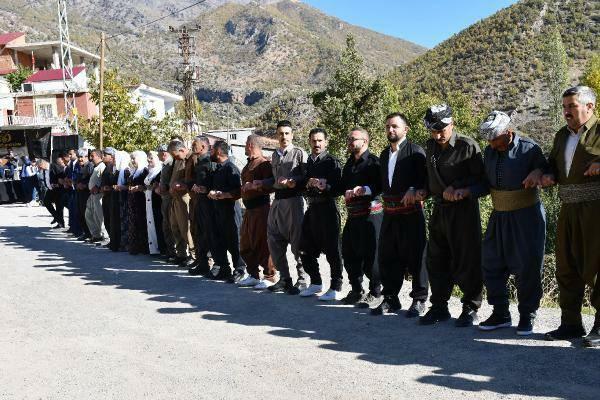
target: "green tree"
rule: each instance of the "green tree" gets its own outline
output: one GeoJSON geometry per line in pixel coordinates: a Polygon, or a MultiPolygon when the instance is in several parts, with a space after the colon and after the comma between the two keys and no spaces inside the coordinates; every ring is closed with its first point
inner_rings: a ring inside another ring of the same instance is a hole
{"type": "Polygon", "coordinates": [[[371,133],[371,145],[374,152],[381,150],[387,142],[383,133],[384,117],[390,112],[398,108],[398,97],[391,84],[383,78],[371,79],[363,71],[363,59],[358,52],[352,35],[348,35],[346,41],[346,47],[342,54],[339,65],[333,77],[324,90],[313,94],[312,101],[317,110],[319,125],[326,129],[329,135],[329,148],[332,153],[344,160],[346,152],[346,137],[348,130],[355,126],[361,126],[371,133]]]}
{"type": "MultiPolygon", "coordinates": [[[[109,146],[129,152],[136,150],[153,150],[161,143],[167,142],[171,136],[180,133],[181,128],[175,115],[169,115],[160,121],[156,121],[153,114],[145,117],[140,115],[140,104],[132,100],[126,82],[119,76],[118,71],[116,69],[106,71],[104,85],[104,104],[103,108],[104,146],[109,146]]],[[[99,121],[97,116],[87,120],[79,120],[80,134],[87,140],[99,147],[99,121]]],[[[99,103],[99,83],[92,79],[91,85],[91,96],[94,102],[99,103]]]]}
{"type": "Polygon", "coordinates": [[[30,76],[31,76],[33,72],[30,68],[19,65],[16,71],[13,72],[6,75],[5,77],[10,86],[12,91],[15,92],[19,91],[23,82],[30,76]]]}
{"type": "Polygon", "coordinates": [[[562,112],[562,93],[568,85],[568,60],[566,50],[559,32],[556,28],[551,31],[549,35],[542,35],[542,37],[547,37],[547,41],[542,45],[542,56],[545,72],[545,80],[548,87],[550,98],[550,112],[549,116],[554,128],[558,129],[563,125],[562,112]]]}

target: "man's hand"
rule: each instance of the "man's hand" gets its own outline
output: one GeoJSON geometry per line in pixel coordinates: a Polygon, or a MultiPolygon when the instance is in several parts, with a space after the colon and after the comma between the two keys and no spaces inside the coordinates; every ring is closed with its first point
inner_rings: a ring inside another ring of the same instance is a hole
{"type": "Polygon", "coordinates": [[[109,185],[104,185],[106,186],[102,186],[101,191],[104,192],[108,192],[112,191],[112,187],[109,185]]]}
{"type": "Polygon", "coordinates": [[[366,195],[366,188],[363,186],[357,186],[352,190],[354,194],[354,196],[356,196],[357,197],[366,195]]]}
{"type": "Polygon", "coordinates": [[[550,174],[543,174],[541,178],[539,184],[540,186],[545,188],[548,187],[552,186],[556,184],[554,175],[550,174]]]}
{"type": "Polygon", "coordinates": [[[453,201],[459,201],[464,199],[470,196],[471,194],[470,189],[466,188],[462,188],[454,191],[454,197],[453,201]]]}
{"type": "Polygon", "coordinates": [[[252,183],[254,189],[257,190],[261,189],[263,186],[263,181],[261,180],[254,180],[252,183]]]}
{"type": "Polygon", "coordinates": [[[405,194],[401,201],[404,206],[406,207],[414,205],[416,201],[416,194],[414,190],[415,189],[410,189],[405,192],[405,194]]]}
{"type": "Polygon", "coordinates": [[[221,191],[217,191],[213,190],[208,193],[208,198],[212,199],[213,200],[219,200],[223,199],[223,194],[221,191]]]}
{"type": "Polygon", "coordinates": [[[354,197],[355,195],[353,190],[346,190],[344,194],[344,197],[346,201],[347,201],[354,197]]]}
{"type": "Polygon", "coordinates": [[[528,175],[522,182],[524,188],[535,188],[540,185],[539,184],[543,174],[542,170],[538,169],[531,171],[528,175]]]}
{"type": "Polygon", "coordinates": [[[600,175],[600,162],[592,162],[584,173],[584,176],[596,176],[600,175]]]}
{"type": "Polygon", "coordinates": [[[443,194],[443,199],[447,201],[454,201],[454,189],[452,186],[448,186],[444,191],[443,194]]]}
{"type": "Polygon", "coordinates": [[[425,201],[428,195],[427,191],[424,189],[420,189],[416,191],[415,197],[416,201],[425,201]]]}
{"type": "Polygon", "coordinates": [[[90,189],[91,194],[98,194],[99,190],[97,186],[93,186],[91,190],[90,189]]]}

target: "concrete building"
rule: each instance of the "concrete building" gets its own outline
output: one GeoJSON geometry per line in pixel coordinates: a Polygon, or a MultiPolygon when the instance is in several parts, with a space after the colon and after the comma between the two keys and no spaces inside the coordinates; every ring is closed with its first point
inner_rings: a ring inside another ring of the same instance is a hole
{"type": "MultiPolygon", "coordinates": [[[[247,158],[245,154],[245,146],[247,139],[255,130],[255,128],[232,128],[234,129],[220,130],[212,130],[201,133],[209,138],[211,145],[216,141],[223,140],[229,144],[231,152],[230,156],[232,160],[240,170],[242,169],[247,162],[247,158]]],[[[278,143],[276,140],[265,137],[263,137],[263,154],[270,160],[273,151],[278,147],[278,143]]]]}
{"type": "Polygon", "coordinates": [[[134,103],[138,103],[140,107],[139,115],[147,118],[154,113],[154,119],[161,120],[165,118],[165,116],[175,112],[175,104],[183,99],[181,96],[167,91],[151,87],[144,84],[129,87],[132,100],[134,103]]]}

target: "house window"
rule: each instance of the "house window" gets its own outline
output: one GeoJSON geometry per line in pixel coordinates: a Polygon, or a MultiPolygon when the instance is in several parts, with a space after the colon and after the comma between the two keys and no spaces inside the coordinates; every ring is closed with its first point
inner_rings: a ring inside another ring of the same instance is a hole
{"type": "Polygon", "coordinates": [[[229,135],[230,136],[230,140],[237,140],[237,134],[234,133],[229,135]]]}
{"type": "Polygon", "coordinates": [[[42,105],[38,105],[37,113],[38,117],[45,118],[52,118],[54,117],[53,112],[53,108],[51,104],[40,104],[42,105]]]}

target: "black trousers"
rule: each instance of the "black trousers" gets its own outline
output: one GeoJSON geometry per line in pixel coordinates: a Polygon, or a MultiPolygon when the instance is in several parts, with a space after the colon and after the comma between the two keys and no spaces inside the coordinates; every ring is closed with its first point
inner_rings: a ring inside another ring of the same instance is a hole
{"type": "Polygon", "coordinates": [[[340,241],[340,215],[334,200],[321,203],[314,203],[309,206],[304,216],[302,224],[302,231],[300,245],[300,257],[305,270],[311,279],[311,284],[321,285],[322,281],[319,269],[318,258],[321,253],[324,253],[331,269],[331,282],[330,289],[340,291],[342,287],[342,277],[343,265],[341,256],[340,241]]]}
{"type": "Polygon", "coordinates": [[[383,217],[383,213],[379,213],[364,216],[350,217],[347,220],[342,233],[342,254],[344,263],[353,291],[362,291],[362,285],[364,274],[369,280],[369,290],[371,294],[377,297],[381,295],[381,286],[380,271],[378,257],[378,243],[383,217]]]}
{"type": "Polygon", "coordinates": [[[481,260],[481,242],[482,238],[478,200],[468,199],[453,203],[439,203],[435,204],[429,223],[429,241],[427,249],[427,264],[432,293],[430,299],[433,307],[446,307],[455,283],[459,286],[463,294],[462,300],[463,306],[476,310],[481,306],[483,288],[481,260]]]}
{"type": "Polygon", "coordinates": [[[240,255],[240,231],[242,219],[242,215],[240,206],[237,202],[233,202],[226,200],[221,200],[214,203],[215,217],[214,231],[221,240],[221,245],[212,249],[218,254],[213,254],[214,262],[222,267],[229,267],[229,262],[227,258],[227,251],[231,256],[233,270],[245,270],[245,264],[240,255]]]}
{"type": "Polygon", "coordinates": [[[103,222],[107,233],[111,233],[111,205],[112,201],[113,193],[109,192],[104,192],[102,196],[102,200],[103,222]]]}
{"type": "Polygon", "coordinates": [[[403,284],[404,278],[407,272],[412,276],[412,290],[410,295],[414,300],[426,301],[428,294],[428,274],[423,262],[423,254],[426,242],[425,219],[422,209],[409,214],[384,214],[379,239],[379,258],[384,296],[398,296],[403,284]]]}
{"type": "Polygon", "coordinates": [[[55,188],[46,192],[43,203],[46,208],[57,223],[64,225],[64,190],[59,188],[55,188]]]}
{"type": "Polygon", "coordinates": [[[77,202],[79,222],[81,228],[85,237],[91,237],[91,234],[87,225],[85,217],[85,213],[86,209],[87,201],[90,195],[89,190],[81,190],[77,192],[77,202]]]}
{"type": "Polygon", "coordinates": [[[194,221],[191,222],[196,224],[195,235],[195,249],[196,261],[201,268],[209,269],[208,259],[209,261],[208,253],[210,253],[215,263],[220,266],[224,265],[228,265],[227,255],[223,245],[223,240],[219,237],[216,229],[215,210],[214,202],[204,196],[198,196],[195,203],[194,221]]]}
{"type": "Polygon", "coordinates": [[[119,251],[121,244],[122,230],[122,226],[124,221],[122,221],[121,204],[121,192],[113,192],[113,193],[110,199],[109,209],[110,219],[110,230],[108,230],[109,238],[110,240],[108,246],[112,251],[119,251]]]}

